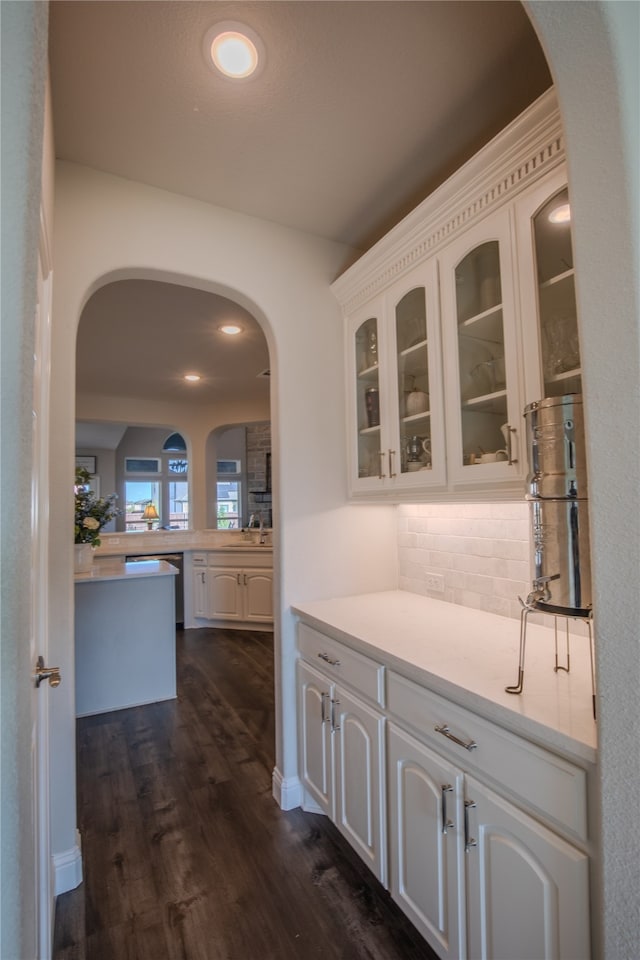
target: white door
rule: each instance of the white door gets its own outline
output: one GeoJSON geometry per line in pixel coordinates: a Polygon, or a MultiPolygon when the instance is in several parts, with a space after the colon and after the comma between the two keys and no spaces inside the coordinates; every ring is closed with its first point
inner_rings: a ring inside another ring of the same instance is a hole
{"type": "Polygon", "coordinates": [[[466,857],[468,876],[469,956],[477,960],[586,960],[590,957],[588,856],[479,783],[467,776],[466,785],[468,822],[468,839],[476,842],[469,845],[466,857]]]}
{"type": "Polygon", "coordinates": [[[242,620],[242,590],[241,571],[237,569],[214,568],[210,567],[207,572],[208,590],[208,615],[210,619],[242,620]]]}
{"type": "Polygon", "coordinates": [[[331,706],[334,737],[336,791],[335,802],[335,822],[339,829],[382,883],[386,883],[385,831],[384,750],[384,716],[338,687],[331,706]]]}
{"type": "Polygon", "coordinates": [[[443,960],[465,957],[466,926],[464,884],[463,815],[462,811],[463,775],[461,770],[436,754],[391,723],[388,729],[388,756],[390,887],[393,898],[443,960]]]}
{"type": "Polygon", "coordinates": [[[196,567],[192,571],[193,605],[193,615],[197,617],[207,618],[209,615],[207,597],[207,573],[206,568],[200,568],[196,567]]]}
{"type": "Polygon", "coordinates": [[[246,570],[242,573],[244,593],[244,616],[247,621],[269,621],[273,619],[273,576],[271,571],[257,570],[246,570]]]}
{"type": "Polygon", "coordinates": [[[300,774],[307,797],[306,809],[311,809],[309,798],[324,813],[333,819],[333,797],[331,713],[331,700],[333,693],[333,685],[329,679],[299,659],[297,665],[298,680],[299,752],[299,764],[300,774]]]}
{"type": "MultiPolygon", "coordinates": [[[[48,526],[49,444],[47,411],[49,402],[50,364],[50,326],[51,276],[46,242],[41,235],[38,263],[38,285],[35,324],[32,437],[33,459],[31,498],[31,609],[29,644],[31,668],[35,671],[40,656],[48,667],[48,526]]],[[[33,879],[37,909],[37,960],[48,960],[52,950],[53,885],[49,819],[49,685],[46,681],[37,686],[33,681],[30,692],[31,720],[32,800],[35,858],[35,875],[33,879]]]]}

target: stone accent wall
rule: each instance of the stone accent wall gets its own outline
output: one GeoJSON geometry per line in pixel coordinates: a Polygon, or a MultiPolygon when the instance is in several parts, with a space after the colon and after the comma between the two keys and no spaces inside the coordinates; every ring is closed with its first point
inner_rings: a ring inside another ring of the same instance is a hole
{"type": "Polygon", "coordinates": [[[255,493],[262,493],[267,490],[267,454],[271,454],[271,427],[270,423],[248,426],[246,430],[246,471],[248,491],[248,515],[262,513],[265,526],[272,527],[272,516],[271,501],[265,502],[256,499],[255,493]]]}

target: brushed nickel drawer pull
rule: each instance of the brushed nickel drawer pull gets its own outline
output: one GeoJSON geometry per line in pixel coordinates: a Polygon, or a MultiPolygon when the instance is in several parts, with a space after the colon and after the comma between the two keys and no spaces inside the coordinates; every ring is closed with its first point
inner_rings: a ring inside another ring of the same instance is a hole
{"type": "Polygon", "coordinates": [[[477,847],[477,839],[470,837],[469,828],[469,817],[468,813],[469,809],[476,809],[476,802],[471,800],[464,800],[464,837],[465,841],[464,846],[465,853],[468,853],[472,847],[477,847]]]}
{"type": "Polygon", "coordinates": [[[447,819],[447,811],[446,794],[449,792],[453,792],[453,787],[449,784],[441,784],[442,802],[442,833],[446,835],[449,828],[453,828],[455,825],[452,821],[447,819]]]}
{"type": "Polygon", "coordinates": [[[435,731],[441,734],[461,746],[470,751],[478,747],[477,743],[473,740],[464,741],[453,734],[447,724],[442,724],[444,725],[434,727],[435,731]]]}
{"type": "Polygon", "coordinates": [[[328,664],[332,666],[340,666],[340,660],[331,658],[325,653],[318,653],[317,656],[321,659],[328,664]]]}

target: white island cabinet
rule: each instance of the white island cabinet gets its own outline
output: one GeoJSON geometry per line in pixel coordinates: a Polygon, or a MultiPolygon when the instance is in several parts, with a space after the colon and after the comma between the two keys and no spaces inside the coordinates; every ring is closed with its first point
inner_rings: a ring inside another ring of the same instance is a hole
{"type": "Polygon", "coordinates": [[[144,561],[131,563],[115,560],[106,560],[95,564],[89,573],[75,575],[75,676],[77,717],[175,698],[176,690],[175,602],[174,578],[179,571],[165,561],[144,561]]]}
{"type": "Polygon", "coordinates": [[[525,692],[515,698],[504,692],[518,664],[518,622],[399,591],[307,603],[297,607],[300,659],[298,666],[300,776],[305,794],[333,819],[363,857],[442,960],[586,960],[590,959],[589,780],[595,771],[595,724],[592,716],[588,637],[577,636],[572,644],[571,674],[555,672],[553,630],[535,626],[525,692]],[[382,859],[388,852],[388,869],[380,873],[365,845],[358,844],[342,824],[340,771],[345,755],[343,721],[351,712],[357,732],[348,747],[349,776],[358,789],[352,790],[349,823],[358,823],[361,834],[379,837],[382,859]],[[370,816],[379,809],[380,823],[370,816]]]}

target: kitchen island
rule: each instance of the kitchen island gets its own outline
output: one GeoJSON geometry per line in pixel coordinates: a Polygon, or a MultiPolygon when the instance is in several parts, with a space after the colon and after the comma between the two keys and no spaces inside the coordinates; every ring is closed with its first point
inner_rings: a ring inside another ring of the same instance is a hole
{"type": "Polygon", "coordinates": [[[119,559],[94,563],[91,572],[75,575],[75,668],[76,716],[85,716],[168,699],[176,697],[175,602],[173,578],[178,571],[166,561],[123,562],[119,559]]]}

